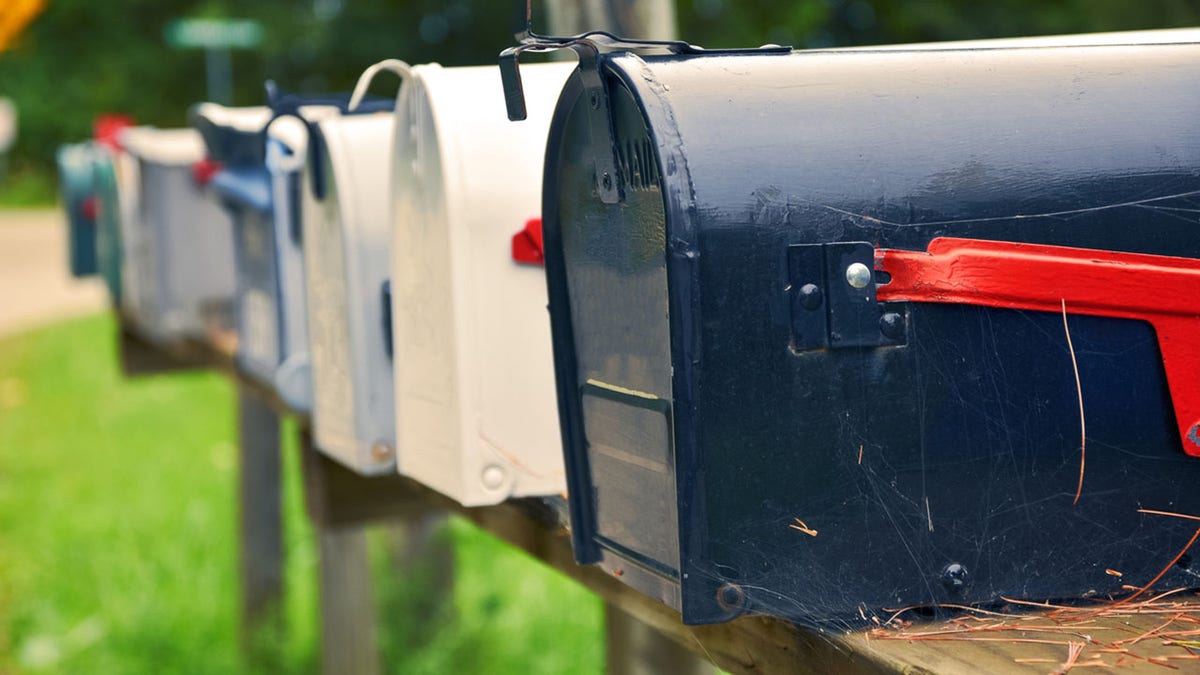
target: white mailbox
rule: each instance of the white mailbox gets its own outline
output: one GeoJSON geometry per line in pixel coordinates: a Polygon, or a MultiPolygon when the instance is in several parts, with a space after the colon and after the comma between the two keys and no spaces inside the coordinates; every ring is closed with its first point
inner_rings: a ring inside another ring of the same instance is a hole
{"type": "Polygon", "coordinates": [[[122,233],[127,283],[122,304],[137,324],[153,339],[169,340],[187,337],[206,339],[228,313],[234,290],[231,223],[229,217],[206,197],[193,178],[192,165],[204,156],[204,146],[198,133],[190,129],[161,129],[137,126],[123,130],[118,140],[134,164],[127,177],[136,181],[136,189],[130,190],[132,208],[121,211],[125,224],[122,233]]]}
{"type": "Polygon", "coordinates": [[[573,64],[536,64],[522,68],[529,118],[516,124],[507,120],[500,76],[495,67],[445,68],[432,64],[414,67],[397,105],[394,176],[395,192],[392,287],[398,470],[469,506],[496,503],[509,497],[560,494],[565,482],[555,391],[546,285],[542,267],[516,263],[511,256],[513,236],[540,215],[543,160],[551,114],[573,64]]]}
{"type": "Polygon", "coordinates": [[[363,475],[395,471],[395,427],[390,334],[390,306],[385,287],[390,270],[392,137],[395,124],[392,100],[383,108],[375,104],[358,111],[359,99],[373,75],[381,69],[396,70],[403,76],[409,66],[395,60],[375,65],[363,74],[347,114],[326,116],[316,123],[308,174],[316,200],[316,209],[306,212],[303,223],[311,361],[314,392],[312,422],[315,444],[320,450],[363,475]]]}

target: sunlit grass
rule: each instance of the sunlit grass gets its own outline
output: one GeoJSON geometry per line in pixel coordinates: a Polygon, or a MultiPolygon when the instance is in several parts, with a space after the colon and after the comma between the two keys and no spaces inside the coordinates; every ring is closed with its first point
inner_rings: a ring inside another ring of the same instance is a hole
{"type": "Polygon", "coordinates": [[[25,208],[52,206],[57,198],[55,176],[40,166],[28,165],[10,166],[5,157],[0,154],[0,206],[25,208]]]}
{"type": "MultiPolygon", "coordinates": [[[[115,326],[109,317],[94,317],[0,341],[0,672],[139,673],[314,672],[319,662],[315,556],[312,530],[305,519],[293,429],[285,428],[286,593],[280,635],[255,638],[273,657],[247,665],[239,650],[235,488],[237,476],[233,389],[223,377],[209,373],[182,373],[123,380],[115,364],[115,326]]],[[[439,536],[450,537],[458,559],[454,596],[444,603],[429,595],[428,574],[395,575],[383,534],[373,533],[373,562],[382,652],[388,672],[598,672],[603,668],[602,607],[596,598],[572,582],[463,522],[455,521],[439,536]]]]}

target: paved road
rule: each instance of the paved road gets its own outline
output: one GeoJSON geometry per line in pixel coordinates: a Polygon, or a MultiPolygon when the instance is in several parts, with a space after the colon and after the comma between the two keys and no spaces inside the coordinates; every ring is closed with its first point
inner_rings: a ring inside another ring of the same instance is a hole
{"type": "Polygon", "coordinates": [[[100,278],[73,279],[67,270],[66,233],[61,210],[0,210],[0,337],[64,319],[101,311],[107,307],[107,294],[100,278]]]}

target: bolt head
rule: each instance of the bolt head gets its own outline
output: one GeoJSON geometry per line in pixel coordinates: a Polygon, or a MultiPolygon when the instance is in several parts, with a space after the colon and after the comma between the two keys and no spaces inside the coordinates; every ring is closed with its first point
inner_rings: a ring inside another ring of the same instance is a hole
{"type": "Polygon", "coordinates": [[[867,287],[872,281],[872,270],[863,264],[858,262],[850,264],[846,269],[845,277],[848,284],[855,289],[862,289],[867,287]]]}
{"type": "Polygon", "coordinates": [[[484,487],[488,489],[494,490],[503,486],[505,479],[505,471],[500,466],[494,465],[489,465],[483,469],[481,476],[481,481],[484,487]]]}
{"type": "Polygon", "coordinates": [[[813,284],[809,283],[802,286],[799,290],[799,300],[802,307],[807,310],[817,310],[822,304],[823,295],[820,288],[813,284]]]}
{"type": "Polygon", "coordinates": [[[880,329],[882,334],[888,338],[894,340],[898,340],[904,337],[905,333],[905,320],[902,314],[894,312],[885,312],[880,318],[880,329]]]}
{"type": "Polygon", "coordinates": [[[376,462],[384,462],[390,460],[393,455],[393,449],[391,445],[383,441],[379,441],[372,445],[370,452],[372,459],[376,462]]]}
{"type": "Polygon", "coordinates": [[[726,611],[732,612],[741,609],[745,602],[745,594],[743,589],[739,585],[731,583],[726,583],[719,588],[716,595],[716,599],[719,606],[726,611]]]}
{"type": "Polygon", "coordinates": [[[942,584],[946,591],[954,595],[960,595],[964,593],[968,584],[969,578],[967,569],[962,565],[958,563],[951,563],[944,568],[941,577],[942,584]]]}

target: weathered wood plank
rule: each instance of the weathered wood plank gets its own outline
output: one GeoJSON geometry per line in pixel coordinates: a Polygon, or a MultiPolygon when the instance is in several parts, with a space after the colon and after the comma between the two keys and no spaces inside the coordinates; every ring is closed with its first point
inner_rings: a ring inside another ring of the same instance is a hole
{"type": "Polygon", "coordinates": [[[264,628],[264,623],[277,621],[283,590],[283,550],[281,498],[280,423],[278,416],[254,390],[238,386],[238,431],[240,466],[239,477],[239,524],[240,573],[242,592],[242,632],[245,639],[264,628]]]}
{"type": "MultiPolygon", "coordinates": [[[[403,476],[361,477],[314,450],[305,431],[301,441],[309,516],[320,529],[324,576],[322,597],[340,587],[344,597],[370,598],[369,577],[365,564],[365,545],[355,538],[364,524],[409,519],[412,523],[439,511],[458,514],[589,588],[631,620],[645,624],[676,644],[732,673],[966,673],[1007,671],[1050,672],[1066,661],[1068,642],[1126,640],[1140,636],[1177,614],[1186,613],[1184,623],[1200,621],[1200,601],[1192,594],[1178,594],[1179,610],[1134,616],[1098,612],[1077,634],[1047,634],[1027,631],[989,633],[981,640],[905,639],[903,634],[871,635],[869,630],[849,633],[802,628],[771,617],[744,617],[721,625],[683,626],[677,612],[637,592],[597,566],[576,566],[560,512],[550,503],[532,499],[516,500],[494,506],[469,509],[403,476]],[[1040,663],[1019,663],[1028,659],[1041,659],[1040,663]]],[[[244,600],[246,617],[261,616],[256,609],[279,598],[282,545],[278,537],[278,404],[259,386],[237,376],[230,356],[192,346],[175,351],[158,350],[170,359],[194,358],[233,375],[238,381],[243,473],[241,484],[244,600]],[[266,534],[265,538],[250,536],[255,530],[266,534]]],[[[1137,641],[1135,654],[1124,659],[1136,671],[1160,672],[1165,664],[1187,672],[1197,667],[1185,646],[1163,644],[1161,636],[1137,641]],[[1171,657],[1155,665],[1145,659],[1171,657]]],[[[371,628],[358,628],[336,642],[364,656],[375,639],[371,628]]],[[[908,626],[906,633],[953,630],[963,624],[929,620],[908,626]]],[[[363,600],[330,609],[330,615],[365,617],[363,600]]],[[[1033,610],[1020,616],[1052,622],[1052,610],[1033,610]]],[[[336,656],[336,672],[346,672],[354,656],[336,656]]],[[[330,618],[345,627],[364,625],[361,620],[330,618]]],[[[1097,658],[1100,645],[1092,643],[1087,658],[1097,658]]],[[[1102,657],[1113,663],[1122,656],[1110,653],[1102,657]]]]}
{"type": "Polygon", "coordinates": [[[302,431],[300,440],[307,512],[314,524],[325,527],[336,527],[342,525],[357,525],[410,516],[438,508],[438,504],[432,503],[410,488],[412,481],[397,474],[369,477],[358,474],[325,455],[315,448],[310,432],[302,431]]]}
{"type": "Polygon", "coordinates": [[[715,675],[716,670],[707,658],[695,654],[674,641],[667,638],[659,631],[636,619],[612,603],[606,603],[605,611],[606,649],[606,672],[610,675],[656,675],[660,673],[674,673],[678,675],[715,675]]]}
{"type": "Polygon", "coordinates": [[[376,630],[377,624],[365,527],[350,525],[318,526],[321,639],[321,654],[322,672],[331,675],[377,675],[381,670],[376,630]]]}

